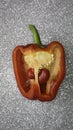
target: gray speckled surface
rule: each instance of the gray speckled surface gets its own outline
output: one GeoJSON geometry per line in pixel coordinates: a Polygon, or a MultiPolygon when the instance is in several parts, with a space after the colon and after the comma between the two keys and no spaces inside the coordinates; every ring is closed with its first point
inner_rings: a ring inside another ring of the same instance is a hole
{"type": "Polygon", "coordinates": [[[73,0],[0,0],[0,130],[73,130],[73,0]],[[15,78],[13,70],[12,59],[12,51],[15,47],[16,46],[21,44],[24,45],[33,42],[31,33],[28,28],[29,23],[35,24],[39,31],[43,44],[47,44],[51,41],[56,40],[60,41],[64,46],[65,47],[66,59],[66,75],[61,85],[57,95],[55,99],[51,102],[45,102],[43,103],[39,101],[32,101],[27,99],[22,96],[18,89],[15,78]]]}

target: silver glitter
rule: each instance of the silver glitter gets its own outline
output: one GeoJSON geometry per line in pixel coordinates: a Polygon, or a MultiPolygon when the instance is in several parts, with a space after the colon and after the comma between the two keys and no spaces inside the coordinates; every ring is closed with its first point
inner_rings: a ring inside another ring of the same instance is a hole
{"type": "Polygon", "coordinates": [[[0,0],[0,130],[73,130],[73,0],[0,0]],[[49,102],[45,102],[43,103],[37,100],[38,101],[32,101],[27,99],[22,96],[18,89],[15,78],[13,70],[12,59],[12,52],[16,45],[25,45],[33,42],[32,37],[32,35],[28,27],[29,24],[35,24],[39,31],[41,39],[43,44],[47,44],[54,40],[60,41],[64,46],[65,47],[66,59],[66,75],[59,89],[58,93],[56,97],[53,101],[49,102]]]}

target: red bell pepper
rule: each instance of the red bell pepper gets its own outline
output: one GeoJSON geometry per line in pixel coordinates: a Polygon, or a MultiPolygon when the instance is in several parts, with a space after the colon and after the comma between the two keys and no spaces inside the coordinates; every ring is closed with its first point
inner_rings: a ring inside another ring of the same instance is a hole
{"type": "Polygon", "coordinates": [[[31,31],[32,31],[34,39],[34,43],[37,43],[35,44],[31,44],[24,46],[17,46],[13,51],[13,56],[12,54],[13,59],[13,63],[14,71],[18,86],[20,91],[21,91],[22,95],[29,99],[38,99],[41,101],[49,101],[55,98],[58,91],[58,89],[61,83],[64,78],[65,74],[65,53],[64,48],[62,44],[56,41],[54,41],[47,45],[42,45],[39,34],[35,26],[33,25],[29,25],[31,31]]]}

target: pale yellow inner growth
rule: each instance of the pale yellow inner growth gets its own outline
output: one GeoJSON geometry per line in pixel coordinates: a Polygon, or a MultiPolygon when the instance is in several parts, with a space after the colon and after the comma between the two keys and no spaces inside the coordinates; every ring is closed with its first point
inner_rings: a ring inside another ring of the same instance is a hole
{"type": "Polygon", "coordinates": [[[31,67],[35,69],[39,69],[43,66],[47,67],[45,66],[51,66],[52,62],[53,64],[54,59],[54,55],[47,52],[41,51],[42,52],[31,53],[27,55],[24,56],[25,62],[29,65],[27,66],[31,67]]]}

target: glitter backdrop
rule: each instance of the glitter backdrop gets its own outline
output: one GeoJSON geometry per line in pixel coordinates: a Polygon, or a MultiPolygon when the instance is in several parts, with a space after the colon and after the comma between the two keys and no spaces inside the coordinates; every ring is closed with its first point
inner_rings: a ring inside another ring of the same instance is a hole
{"type": "Polygon", "coordinates": [[[73,130],[73,0],[0,0],[0,130],[73,130]],[[56,97],[53,101],[49,102],[45,102],[43,103],[37,100],[38,101],[32,101],[27,99],[23,97],[18,89],[13,69],[12,58],[12,52],[14,48],[18,45],[25,45],[33,42],[32,35],[28,27],[29,24],[35,24],[39,31],[41,39],[43,44],[47,44],[54,40],[60,41],[63,45],[65,47],[66,59],[66,75],[59,89],[58,93],[56,97]]]}

